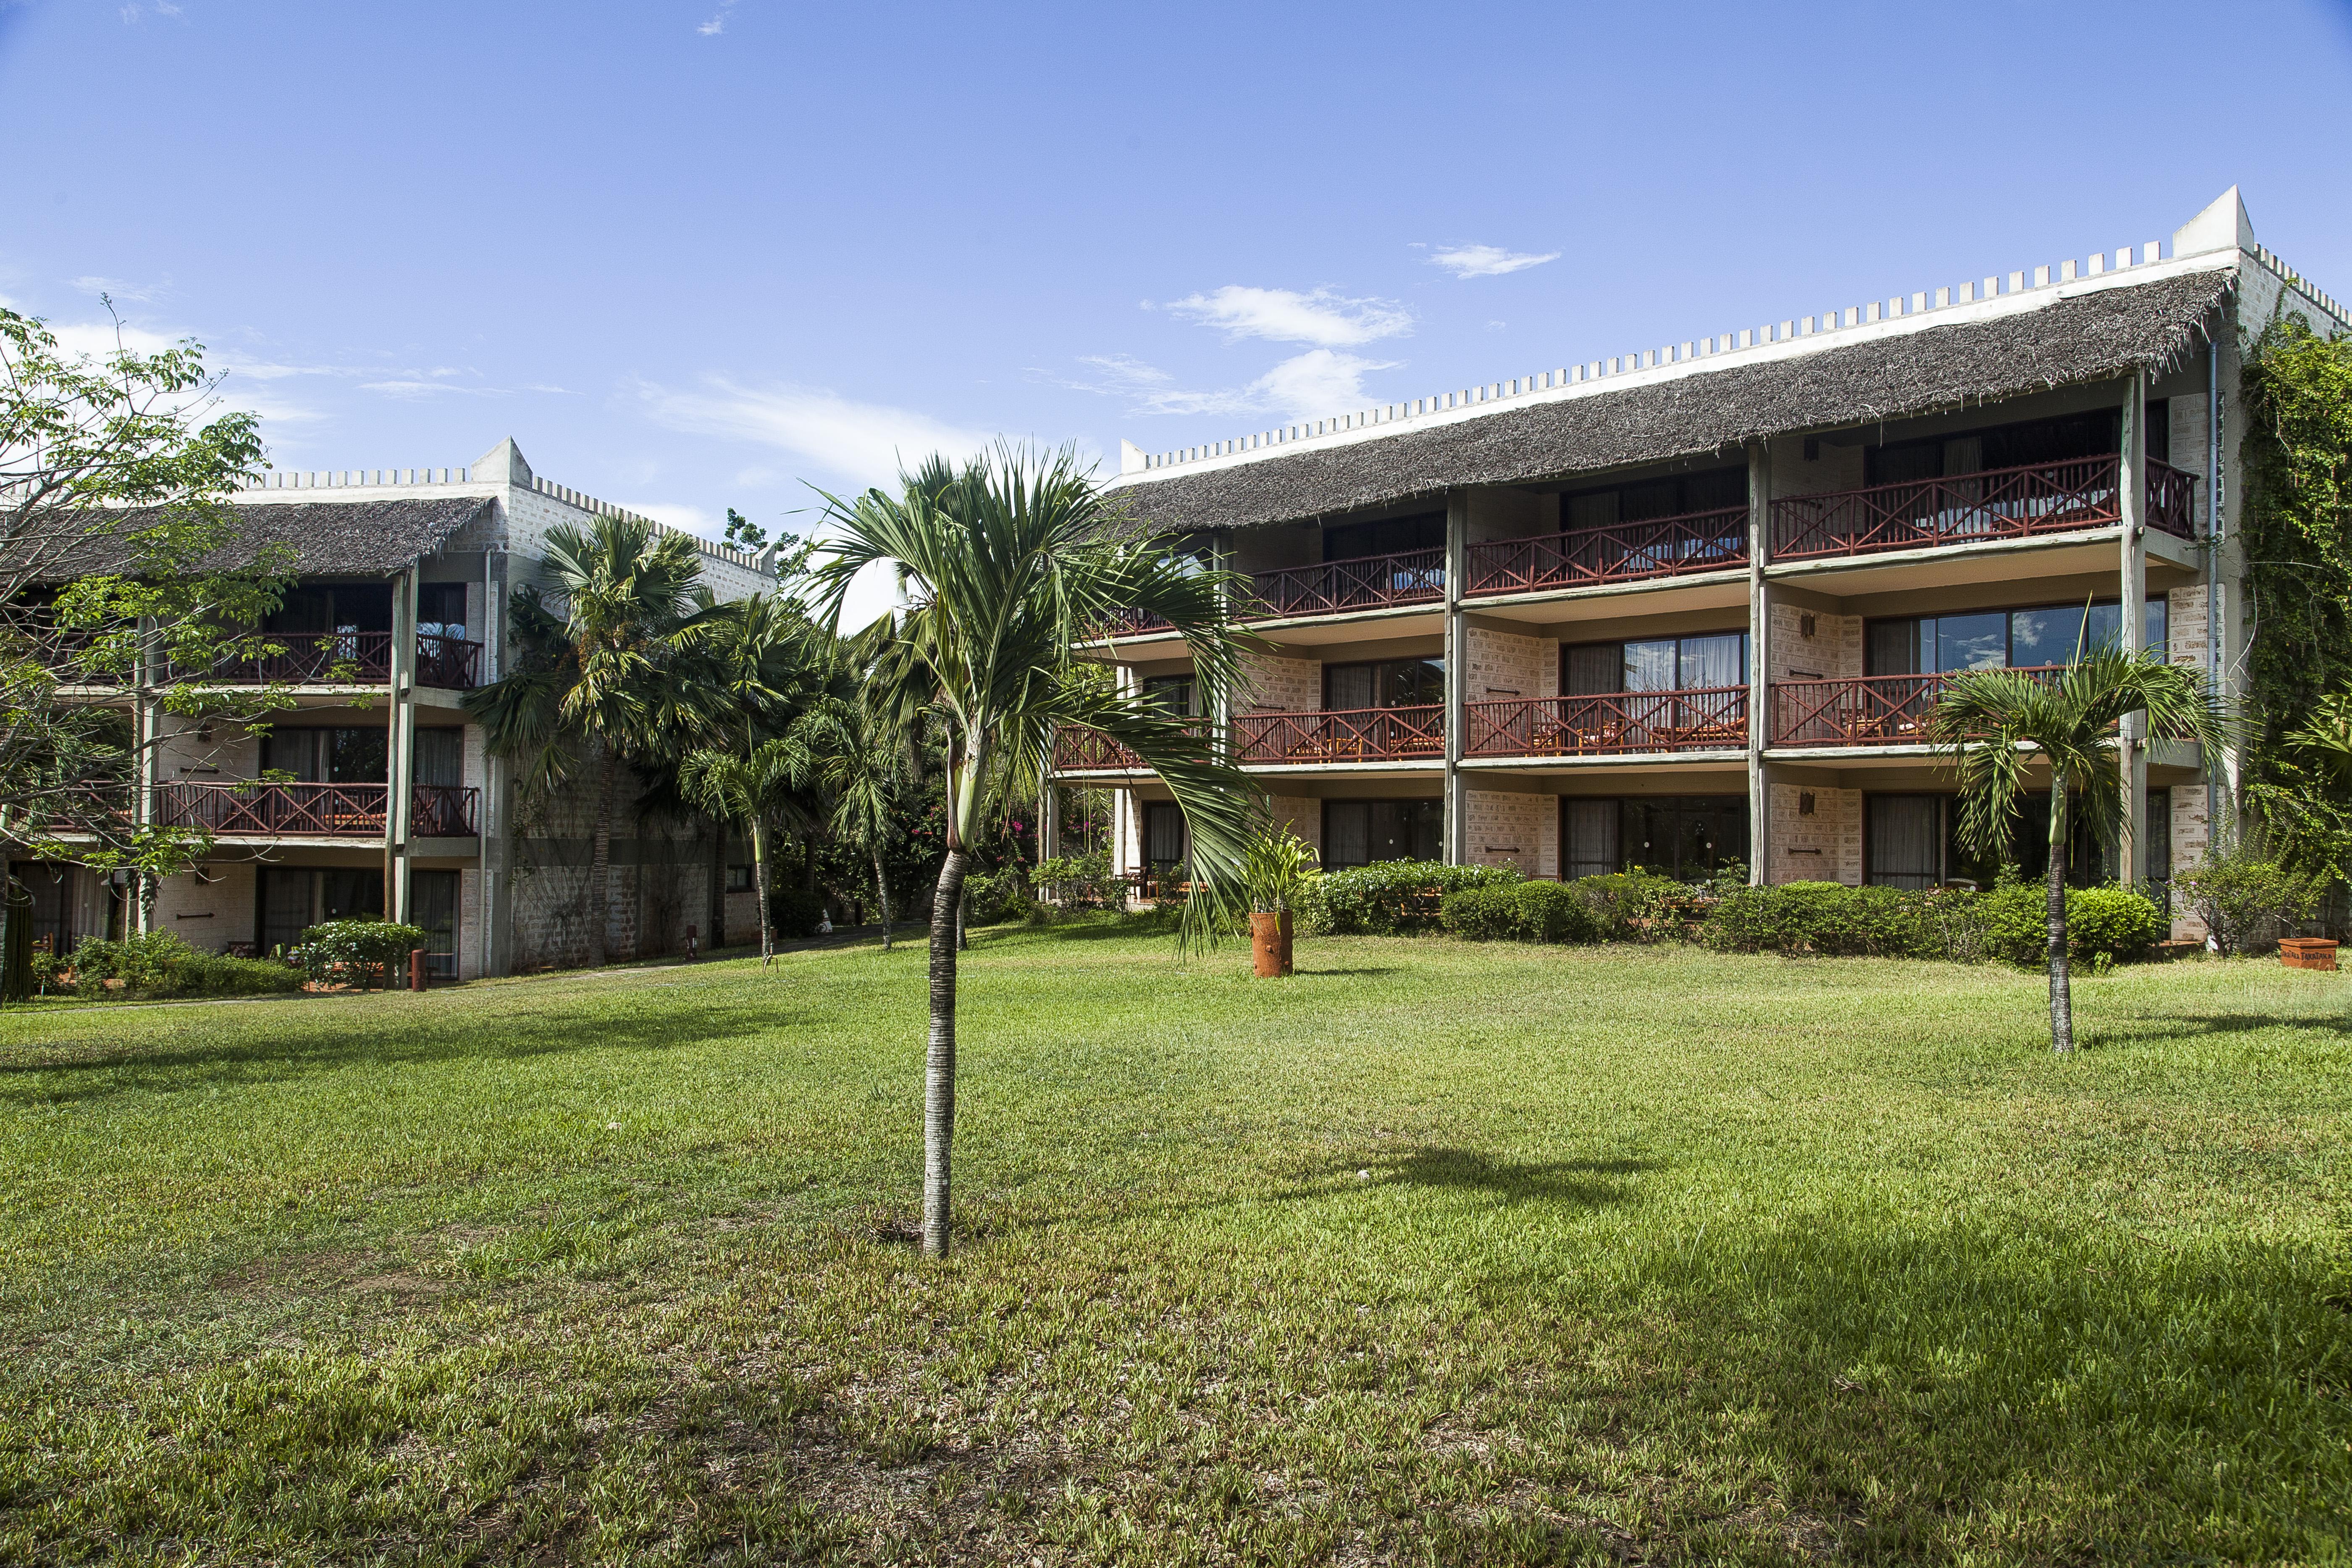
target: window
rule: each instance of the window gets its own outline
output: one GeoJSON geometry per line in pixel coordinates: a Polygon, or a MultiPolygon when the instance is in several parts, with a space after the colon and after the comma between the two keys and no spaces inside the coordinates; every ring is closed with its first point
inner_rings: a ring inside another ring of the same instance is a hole
{"type": "Polygon", "coordinates": [[[1953,805],[1949,797],[1931,795],[1872,795],[1865,798],[1865,879],[1872,884],[1916,889],[1937,887],[1945,879],[1948,816],[1953,805]]]}
{"type": "MultiPolygon", "coordinates": [[[[1866,450],[1866,483],[1875,485],[1957,477],[1979,471],[2053,463],[2119,451],[2120,410],[2110,408],[2074,415],[2018,423],[1952,436],[1941,436],[1880,445],[1866,450]]],[[[2149,405],[2150,430],[2169,424],[2163,404],[2149,405]]]]}
{"type": "Polygon", "coordinates": [[[1444,807],[1442,800],[1412,800],[1327,801],[1324,805],[1321,863],[1330,869],[1391,860],[1438,860],[1444,856],[1444,807]]]}
{"type": "Polygon", "coordinates": [[[1746,685],[1748,678],[1748,635],[1745,631],[1707,634],[1683,637],[1568,646],[1562,648],[1561,689],[1570,696],[1702,689],[1746,685]]]}
{"type": "MultiPolygon", "coordinates": [[[[1934,616],[1874,619],[1865,625],[1865,672],[1871,676],[1948,673],[1980,668],[2027,668],[2072,662],[2078,647],[2094,648],[2119,635],[2118,603],[2112,601],[2087,607],[2079,603],[2007,610],[1974,611],[1934,616]]],[[[2143,646],[2158,651],[2167,645],[2168,602],[2159,595],[2146,601],[2142,629],[2143,646]]]]}
{"type": "Polygon", "coordinates": [[[1181,868],[1190,858],[1187,826],[1181,808],[1172,802],[1145,804],[1143,822],[1144,858],[1154,872],[1181,868]]]}
{"type": "Polygon", "coordinates": [[[392,590],[387,583],[298,587],[285,594],[280,609],[266,618],[265,626],[269,631],[309,632],[389,632],[392,627],[392,590]]]}
{"type": "MultiPolygon", "coordinates": [[[[306,783],[386,783],[387,731],[381,727],[362,728],[323,728],[276,730],[265,737],[262,750],[264,769],[289,773],[295,781],[306,783]]],[[[456,736],[462,732],[451,729],[446,732],[456,736]]]]}
{"type": "Polygon", "coordinates": [[[462,784],[464,747],[464,731],[458,728],[419,728],[415,733],[415,784],[421,785],[454,786],[462,784]]]}
{"type": "Polygon", "coordinates": [[[303,931],[323,921],[383,917],[384,883],[382,868],[312,870],[264,866],[257,877],[257,925],[260,950],[266,953],[278,947],[296,945],[303,931]]]}
{"type": "Polygon", "coordinates": [[[745,893],[755,891],[754,866],[748,862],[729,864],[726,868],[724,890],[729,893],[745,893]]]}
{"type": "Polygon", "coordinates": [[[417,613],[419,636],[464,639],[466,636],[467,614],[467,584],[460,583],[427,583],[419,585],[417,613]]]}
{"type": "Polygon", "coordinates": [[[1387,520],[1327,526],[1322,532],[1323,558],[1326,562],[1443,549],[1446,542],[1446,514],[1442,511],[1387,520]]]}
{"type": "Polygon", "coordinates": [[[1665,478],[1562,495],[1562,528],[1571,531],[1745,507],[1748,503],[1748,474],[1744,466],[1665,478]]]}
{"type": "Polygon", "coordinates": [[[411,869],[410,874],[410,922],[428,933],[425,947],[427,973],[436,978],[456,979],[457,973],[457,948],[461,873],[456,869],[411,869]]]}
{"type": "Polygon", "coordinates": [[[1141,683],[1141,694],[1145,704],[1171,717],[1192,717],[1197,715],[1195,678],[1190,674],[1147,677],[1141,683]]]}
{"type": "Polygon", "coordinates": [[[1747,801],[1744,796],[1562,798],[1563,874],[1570,878],[1613,873],[1636,867],[1692,881],[1702,880],[1730,862],[1747,860],[1748,842],[1747,801]]]}
{"type": "Polygon", "coordinates": [[[1374,709],[1441,704],[1444,700],[1444,659],[1434,658],[1357,664],[1326,665],[1324,672],[1325,710],[1330,711],[1353,711],[1374,709]]]}
{"type": "MultiPolygon", "coordinates": [[[[1974,854],[1960,839],[1961,804],[1950,795],[1871,795],[1864,796],[1864,880],[1872,884],[1917,889],[1963,881],[1989,889],[1997,879],[2003,856],[1974,854]]],[[[2039,884],[2048,868],[2048,799],[2037,792],[2022,802],[2007,856],[2023,880],[2039,884]]],[[[2117,843],[2095,837],[2078,815],[2071,823],[2067,856],[2068,883],[2076,887],[2097,885],[2119,874],[2117,843]]],[[[2147,792],[2149,892],[2161,903],[2169,871],[2169,791],[2158,788],[2147,792]]]]}

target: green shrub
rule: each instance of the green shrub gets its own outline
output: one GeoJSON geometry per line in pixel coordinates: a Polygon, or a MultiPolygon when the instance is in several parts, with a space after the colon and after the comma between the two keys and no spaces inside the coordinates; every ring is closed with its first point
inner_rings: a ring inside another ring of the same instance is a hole
{"type": "MultiPolygon", "coordinates": [[[[2095,964],[2140,959],[2166,931],[2162,912],[2145,896],[2124,887],[2068,889],[2065,900],[2069,961],[2095,964]]],[[[2005,882],[1982,899],[1987,954],[2026,968],[2042,968],[2047,962],[2047,892],[2038,883],[2005,882]]]]}
{"type": "Polygon", "coordinates": [[[1694,889],[1674,878],[1636,868],[1629,871],[1578,879],[1567,885],[1591,909],[1601,941],[1656,942],[1675,934],[1696,895],[1694,889]]]}
{"type": "Polygon", "coordinates": [[[143,997],[243,995],[291,992],[302,987],[304,973],[283,963],[234,958],[193,948],[173,932],[153,932],[116,941],[85,940],[64,963],[75,973],[77,992],[87,996],[115,994],[143,997]],[[111,978],[123,983],[119,992],[110,992],[104,983],[111,978]]]}
{"type": "Polygon", "coordinates": [[[1305,880],[1294,900],[1294,930],[1300,934],[1420,934],[1439,929],[1444,896],[1467,889],[1518,883],[1521,875],[1514,867],[1450,866],[1435,862],[1395,861],[1317,875],[1305,880]]]}
{"type": "Polygon", "coordinates": [[[2209,857],[2193,870],[2177,876],[2175,884],[2221,953],[2235,954],[2256,951],[2275,942],[2289,926],[2309,917],[2325,889],[2318,879],[2304,877],[2273,861],[2246,853],[2209,857]]]}
{"type": "MultiPolygon", "coordinates": [[[[770,917],[774,934],[778,939],[795,940],[816,936],[825,915],[825,902],[821,893],[799,888],[772,889],[769,900],[770,917]]],[[[927,906],[921,912],[928,923],[929,910],[927,906]]]]}
{"type": "Polygon", "coordinates": [[[968,925],[976,926],[1025,919],[1038,907],[1030,890],[1029,879],[1023,866],[1015,862],[992,872],[968,873],[965,882],[965,917],[968,925]]]}
{"type": "Polygon", "coordinates": [[[1516,886],[1488,886],[1464,889],[1444,895],[1441,905],[1440,922],[1445,931],[1461,939],[1475,941],[1501,940],[1520,935],[1521,909],[1516,886]]]}
{"type": "Polygon", "coordinates": [[[1524,939],[1547,942],[1585,943],[1601,941],[1606,928],[1595,903],[1570,885],[1550,880],[1528,880],[1510,889],[1517,902],[1517,933],[1524,939]]]}
{"type": "Polygon", "coordinates": [[[1881,886],[1849,887],[1839,883],[1811,881],[1726,889],[1706,917],[1701,939],[1717,950],[1749,952],[1811,953],[1817,955],[1975,959],[1983,950],[1978,894],[1966,889],[1908,890],[1881,886]]]}
{"type": "Polygon", "coordinates": [[[1031,875],[1032,884],[1040,895],[1053,895],[1065,909],[1095,909],[1118,907],[1123,903],[1124,885],[1113,879],[1108,851],[1104,850],[1076,856],[1048,858],[1040,861],[1031,875]]]}
{"type": "Polygon", "coordinates": [[[429,935],[421,928],[375,919],[357,919],[323,922],[303,931],[291,955],[310,980],[321,984],[346,983],[364,991],[372,983],[388,986],[404,983],[409,953],[428,944],[429,935]]]}

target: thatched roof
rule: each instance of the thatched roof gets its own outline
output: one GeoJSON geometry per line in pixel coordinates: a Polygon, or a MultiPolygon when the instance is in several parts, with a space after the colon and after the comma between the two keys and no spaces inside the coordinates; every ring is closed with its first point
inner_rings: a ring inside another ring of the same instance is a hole
{"type": "Polygon", "coordinates": [[[390,499],[345,501],[252,502],[235,507],[242,536],[215,552],[210,565],[241,564],[266,544],[289,544],[297,551],[295,571],[299,575],[385,575],[433,553],[493,505],[487,496],[456,496],[427,499],[390,499]]]}
{"type": "Polygon", "coordinates": [[[1292,521],[1438,496],[1454,486],[1538,483],[1592,470],[1736,450],[1748,440],[1904,417],[2167,365],[2192,348],[2231,282],[2228,271],[2213,270],[2084,293],[2016,314],[1825,346],[1789,358],[1744,363],[1482,416],[1444,426],[1120,484],[1116,493],[1139,519],[1165,530],[1203,531],[1292,521]]]}

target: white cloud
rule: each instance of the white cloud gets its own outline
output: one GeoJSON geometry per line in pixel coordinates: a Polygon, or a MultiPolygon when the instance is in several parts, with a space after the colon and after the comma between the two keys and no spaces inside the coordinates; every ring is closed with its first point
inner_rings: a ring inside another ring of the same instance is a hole
{"type": "Polygon", "coordinates": [[[697,31],[700,36],[709,37],[718,36],[724,32],[729,15],[738,0],[719,0],[719,9],[706,21],[698,26],[697,31]]]}
{"type": "Polygon", "coordinates": [[[134,284],[126,280],[86,274],[68,280],[68,286],[79,291],[121,301],[150,303],[170,289],[169,279],[159,284],[134,284]]]}
{"type": "Polygon", "coordinates": [[[1198,293],[1170,303],[1166,308],[1200,324],[1222,330],[1234,339],[1252,337],[1334,348],[1356,345],[1410,331],[1412,316],[1399,303],[1374,298],[1348,298],[1321,288],[1310,292],[1227,285],[1205,295],[1198,293]]]}
{"type": "Polygon", "coordinates": [[[689,503],[645,501],[617,502],[625,508],[668,526],[711,539],[720,539],[723,534],[723,519],[714,519],[708,510],[689,503]]]}
{"type": "Polygon", "coordinates": [[[1375,360],[1319,347],[1286,359],[1244,386],[1219,389],[1187,389],[1176,385],[1171,374],[1124,355],[1088,356],[1080,362],[1097,373],[1093,380],[1063,380],[1060,384],[1079,390],[1127,398],[1132,410],[1143,415],[1241,416],[1276,414],[1287,416],[1311,416],[1328,414],[1364,401],[1363,377],[1371,372],[1394,368],[1402,362],[1375,360]]]}
{"type": "Polygon", "coordinates": [[[1453,272],[1457,279],[1507,274],[1543,264],[1558,258],[1561,253],[1520,253],[1488,245],[1473,244],[1440,248],[1430,257],[1431,263],[1453,272]]]}
{"type": "Polygon", "coordinates": [[[751,387],[714,375],[698,390],[686,391],[644,383],[637,392],[649,418],[672,430],[751,442],[791,453],[835,483],[845,480],[859,486],[892,484],[900,469],[938,450],[959,459],[979,453],[993,437],[988,433],[957,426],[916,411],[855,401],[832,393],[789,386],[751,387]]]}

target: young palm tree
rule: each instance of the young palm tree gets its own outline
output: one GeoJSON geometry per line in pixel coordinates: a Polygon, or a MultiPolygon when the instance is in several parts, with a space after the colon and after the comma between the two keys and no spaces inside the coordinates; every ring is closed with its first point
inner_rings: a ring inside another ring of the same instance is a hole
{"type": "Polygon", "coordinates": [[[875,679],[905,695],[897,713],[929,712],[945,730],[946,849],[931,908],[925,1122],[924,1251],[938,1258],[949,1250],[957,976],[954,921],[983,806],[983,793],[1005,752],[1037,753],[1057,724],[1095,728],[1131,749],[1168,786],[1191,826],[1198,892],[1186,912],[1185,942],[1205,940],[1232,911],[1252,798],[1251,782],[1231,764],[1223,737],[1205,737],[1089,676],[1076,645],[1112,624],[1114,611],[1142,610],[1162,616],[1187,638],[1201,690],[1215,704],[1238,687],[1245,640],[1228,619],[1224,579],[1178,556],[1162,542],[1136,540],[1067,449],[1049,457],[1003,448],[960,471],[936,457],[903,481],[896,496],[873,489],[847,502],[828,496],[834,557],[817,574],[835,616],[852,578],[871,562],[896,562],[911,594],[875,679]]]}
{"type": "Polygon", "coordinates": [[[907,737],[896,732],[868,697],[855,701],[829,703],[797,722],[786,742],[793,749],[791,776],[821,797],[826,827],[840,840],[866,850],[873,867],[886,952],[893,948],[893,912],[890,905],[885,852],[898,828],[901,797],[909,778],[907,737]]]}
{"type": "Polygon", "coordinates": [[[767,827],[775,811],[796,808],[794,754],[781,738],[799,712],[822,698],[833,661],[822,643],[830,641],[810,622],[799,604],[777,595],[756,595],[726,604],[708,604],[678,631],[676,640],[695,654],[693,673],[714,697],[725,740],[688,752],[678,762],[678,792],[719,818],[745,823],[751,843],[763,967],[773,960],[767,827]]]}
{"type": "Polygon", "coordinates": [[[656,540],[650,525],[635,519],[599,517],[586,530],[565,524],[549,529],[542,548],[551,596],[527,585],[509,598],[511,623],[521,655],[511,675],[467,694],[464,705],[482,721],[491,752],[520,762],[523,792],[541,795],[573,778],[583,760],[592,778],[595,803],[589,879],[588,962],[593,967],[606,961],[612,831],[623,760],[656,752],[682,736],[702,735],[710,728],[710,693],[698,682],[676,678],[671,669],[699,580],[699,557],[690,538],[669,532],[656,540]]]}
{"type": "Polygon", "coordinates": [[[2041,675],[1993,668],[1952,677],[1930,718],[1929,737],[1954,757],[1963,802],[1961,837],[1979,854],[2004,853],[2031,783],[2028,773],[2037,760],[2049,768],[2050,818],[2047,909],[2049,997],[2053,1050],[2064,1054],[2074,1048],[2065,918],[2066,850],[2070,805],[2095,832],[2109,832],[2121,816],[2126,777],[2118,731],[2126,716],[2145,712],[2149,738],[2198,742],[2211,755],[2226,740],[2226,720],[2195,669],[2167,663],[2159,653],[2127,654],[2111,646],[2095,648],[2058,672],[2041,675]]]}

